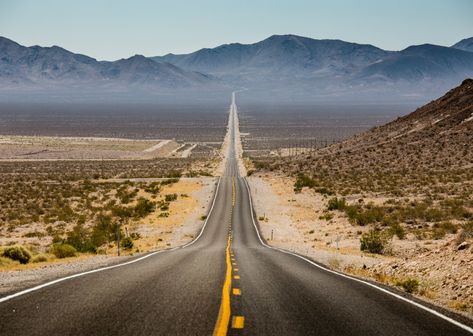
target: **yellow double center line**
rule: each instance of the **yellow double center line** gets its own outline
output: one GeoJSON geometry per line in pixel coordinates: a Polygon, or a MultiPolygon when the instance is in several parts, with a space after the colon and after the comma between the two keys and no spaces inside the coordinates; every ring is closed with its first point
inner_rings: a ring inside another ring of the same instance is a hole
{"type": "Polygon", "coordinates": [[[235,182],[235,178],[233,175],[232,180],[232,207],[236,206],[235,205],[236,199],[236,191],[235,182]]]}
{"type": "Polygon", "coordinates": [[[226,252],[226,263],[227,267],[225,280],[222,291],[222,299],[219,312],[218,318],[215,326],[213,335],[218,336],[222,336],[227,335],[227,332],[231,314],[230,297],[230,293],[232,278],[232,266],[230,254],[231,248],[231,236],[228,237],[226,252]]]}

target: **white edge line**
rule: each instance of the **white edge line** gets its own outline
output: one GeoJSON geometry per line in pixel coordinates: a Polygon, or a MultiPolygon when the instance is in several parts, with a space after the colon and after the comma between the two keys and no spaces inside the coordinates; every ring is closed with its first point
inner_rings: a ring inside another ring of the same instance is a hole
{"type": "Polygon", "coordinates": [[[301,259],[322,270],[363,284],[369,286],[394,297],[405,302],[409,303],[438,317],[472,334],[473,334],[473,328],[472,328],[441,313],[433,309],[427,307],[419,303],[385,289],[367,281],[362,280],[348,275],[343,273],[337,272],[324,267],[302,256],[292,252],[279,248],[271,246],[265,243],[262,239],[257,226],[255,222],[254,217],[252,199],[248,183],[245,177],[244,179],[247,190],[250,203],[250,209],[252,221],[258,237],[262,245],[268,248],[279,251],[286,254],[292,255],[301,259]]]}
{"type": "Polygon", "coordinates": [[[211,213],[214,207],[215,201],[217,197],[220,182],[221,178],[219,177],[215,192],[213,201],[207,217],[201,230],[198,236],[194,240],[189,243],[185,245],[163,250],[152,252],[146,255],[136,259],[122,263],[105,267],[100,268],[91,270],[84,272],[78,273],[57,279],[11,294],[0,298],[0,303],[5,302],[12,299],[38,290],[52,285],[58,283],[71,279],[82,276],[107,270],[124,266],[138,262],[155,255],[160,253],[172,251],[178,249],[187,247],[195,243],[201,236],[204,230],[211,213]]]}
{"type": "Polygon", "coordinates": [[[209,219],[213,210],[217,197],[219,191],[219,187],[221,179],[219,176],[217,184],[216,189],[211,207],[207,215],[207,217],[198,235],[195,239],[188,243],[178,248],[185,248],[192,245],[200,238],[203,233],[209,219]]]}
{"type": "Polygon", "coordinates": [[[4,297],[0,298],[0,303],[4,302],[19,296],[35,291],[40,289],[63,281],[81,276],[98,272],[123,266],[131,264],[142,260],[152,256],[159,253],[171,251],[177,248],[174,248],[165,250],[157,251],[150,253],[142,257],[126,262],[115,265],[109,266],[75,274],[61,278],[30,288],[24,290],[4,297]]]}

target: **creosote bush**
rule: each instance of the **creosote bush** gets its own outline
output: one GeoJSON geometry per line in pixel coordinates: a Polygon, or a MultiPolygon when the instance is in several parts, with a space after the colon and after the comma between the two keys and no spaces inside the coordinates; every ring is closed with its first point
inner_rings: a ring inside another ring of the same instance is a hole
{"type": "Polygon", "coordinates": [[[392,224],[389,230],[392,235],[396,235],[400,240],[404,239],[406,234],[404,229],[399,223],[396,223],[392,224]]]}
{"type": "Polygon", "coordinates": [[[372,229],[367,232],[362,234],[362,236],[360,239],[360,250],[362,251],[366,251],[372,253],[382,254],[382,253],[384,249],[385,242],[382,236],[380,231],[376,229],[372,229]]]}
{"type": "Polygon", "coordinates": [[[178,195],[175,193],[171,194],[166,194],[165,197],[165,201],[167,202],[171,202],[177,200],[178,195]]]}
{"type": "MultiPolygon", "coordinates": [[[[149,214],[155,210],[156,205],[157,204],[144,198],[139,198],[138,201],[133,210],[133,216],[137,218],[141,218],[145,217],[149,214]]],[[[177,199],[177,196],[175,193],[176,197],[177,199]]]]}
{"type": "Polygon", "coordinates": [[[417,291],[419,286],[419,284],[418,280],[409,278],[406,279],[402,281],[398,281],[396,284],[396,286],[400,286],[401,287],[408,293],[413,293],[417,291]]]}
{"type": "Polygon", "coordinates": [[[31,253],[24,247],[20,245],[16,245],[14,246],[4,247],[1,253],[2,256],[19,262],[22,264],[26,264],[30,261],[31,257],[31,253]]]}
{"type": "Polygon", "coordinates": [[[328,206],[327,209],[330,210],[344,210],[346,206],[346,201],[344,198],[340,198],[334,197],[335,198],[331,198],[328,202],[328,206]]]}
{"type": "Polygon", "coordinates": [[[129,250],[133,248],[134,244],[132,238],[130,237],[125,237],[121,239],[121,246],[125,249],[129,250]]]}
{"type": "Polygon", "coordinates": [[[76,250],[72,245],[64,243],[56,243],[52,245],[51,251],[57,258],[61,258],[72,257],[76,256],[76,250]]]}
{"type": "Polygon", "coordinates": [[[298,174],[296,180],[296,181],[294,184],[294,191],[297,192],[301,192],[304,187],[313,188],[317,185],[316,184],[315,181],[311,178],[303,174],[298,174]]]}

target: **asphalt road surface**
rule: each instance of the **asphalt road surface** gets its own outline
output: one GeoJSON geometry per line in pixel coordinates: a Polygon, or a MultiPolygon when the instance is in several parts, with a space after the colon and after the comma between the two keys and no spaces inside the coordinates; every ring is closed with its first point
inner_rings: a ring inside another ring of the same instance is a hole
{"type": "Polygon", "coordinates": [[[248,187],[244,178],[239,176],[235,146],[235,124],[237,109],[233,95],[229,118],[230,143],[226,160],[226,169],[217,186],[213,205],[202,231],[194,241],[186,246],[150,255],[133,263],[71,278],[9,298],[0,298],[0,335],[245,335],[472,335],[472,328],[453,319],[364,282],[352,279],[324,269],[298,256],[268,247],[260,238],[254,222],[248,187]]]}

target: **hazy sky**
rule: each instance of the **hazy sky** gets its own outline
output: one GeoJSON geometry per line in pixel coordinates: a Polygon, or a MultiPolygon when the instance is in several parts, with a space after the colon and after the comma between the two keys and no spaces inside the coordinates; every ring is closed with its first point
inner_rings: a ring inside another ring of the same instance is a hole
{"type": "Polygon", "coordinates": [[[309,0],[171,0],[165,1],[151,0],[0,0],[0,34],[28,46],[37,44],[44,46],[58,45],[70,50],[101,59],[113,60],[137,54],[152,56],[169,53],[184,53],[232,42],[253,43],[275,34],[296,34],[314,38],[342,39],[347,41],[373,44],[384,49],[399,50],[413,44],[429,43],[450,45],[463,38],[473,36],[473,0],[333,0],[329,1],[309,0]]]}

